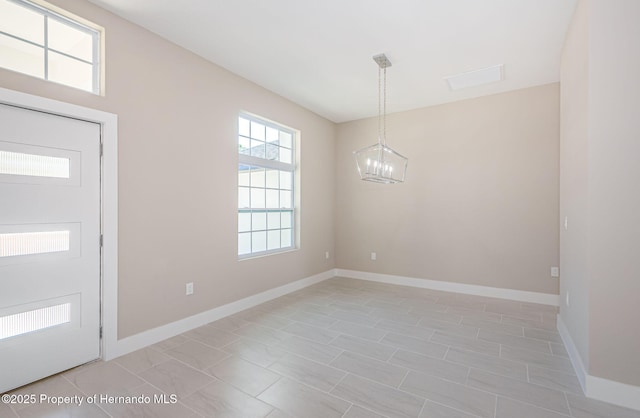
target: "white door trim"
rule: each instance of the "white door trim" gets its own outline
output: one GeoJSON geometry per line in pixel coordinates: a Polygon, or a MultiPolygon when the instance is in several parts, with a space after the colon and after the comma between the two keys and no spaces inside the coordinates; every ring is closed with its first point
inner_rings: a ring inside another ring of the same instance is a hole
{"type": "Polygon", "coordinates": [[[101,168],[102,218],[103,244],[102,255],[101,294],[102,324],[103,334],[101,350],[101,358],[106,361],[118,356],[117,320],[118,314],[117,308],[118,282],[118,156],[117,115],[110,113],[11,90],[0,87],[0,103],[7,104],[97,123],[101,125],[103,152],[101,168]]]}

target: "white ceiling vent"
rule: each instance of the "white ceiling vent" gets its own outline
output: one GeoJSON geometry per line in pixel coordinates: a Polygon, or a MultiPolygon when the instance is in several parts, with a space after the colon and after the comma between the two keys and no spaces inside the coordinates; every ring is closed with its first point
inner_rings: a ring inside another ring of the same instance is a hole
{"type": "Polygon", "coordinates": [[[455,91],[466,88],[474,87],[499,81],[504,79],[503,63],[495,66],[463,73],[445,78],[448,83],[451,90],[455,91]]]}

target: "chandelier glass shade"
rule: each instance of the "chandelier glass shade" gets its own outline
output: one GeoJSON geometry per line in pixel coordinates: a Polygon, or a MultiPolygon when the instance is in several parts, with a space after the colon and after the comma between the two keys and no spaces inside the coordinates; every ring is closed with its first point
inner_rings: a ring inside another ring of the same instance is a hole
{"type": "Polygon", "coordinates": [[[408,159],[388,146],[386,144],[386,68],[392,64],[384,54],[380,54],[373,57],[379,67],[378,74],[378,142],[354,152],[358,171],[361,179],[367,181],[386,184],[390,184],[404,182],[408,163],[408,159]]]}

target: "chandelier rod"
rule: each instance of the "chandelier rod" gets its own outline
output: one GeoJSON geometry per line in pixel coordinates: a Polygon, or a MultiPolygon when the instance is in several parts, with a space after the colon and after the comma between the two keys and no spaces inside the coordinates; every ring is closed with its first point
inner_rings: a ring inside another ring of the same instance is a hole
{"type": "Polygon", "coordinates": [[[385,54],[380,54],[373,57],[374,61],[379,65],[378,74],[378,143],[386,146],[386,108],[387,106],[386,69],[392,65],[390,61],[385,54]]]}

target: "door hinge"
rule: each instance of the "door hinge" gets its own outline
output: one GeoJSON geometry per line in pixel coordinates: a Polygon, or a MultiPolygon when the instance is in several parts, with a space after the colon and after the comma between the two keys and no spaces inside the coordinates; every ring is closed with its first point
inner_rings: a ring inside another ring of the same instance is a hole
{"type": "Polygon", "coordinates": [[[104,239],[103,238],[103,234],[100,234],[99,243],[100,247],[103,247],[103,243],[104,239]]]}
{"type": "Polygon", "coordinates": [[[103,334],[103,328],[104,327],[100,326],[99,331],[99,337],[102,338],[103,334]]]}
{"type": "Polygon", "coordinates": [[[100,157],[104,156],[103,155],[103,145],[104,144],[100,143],[100,157]]]}

